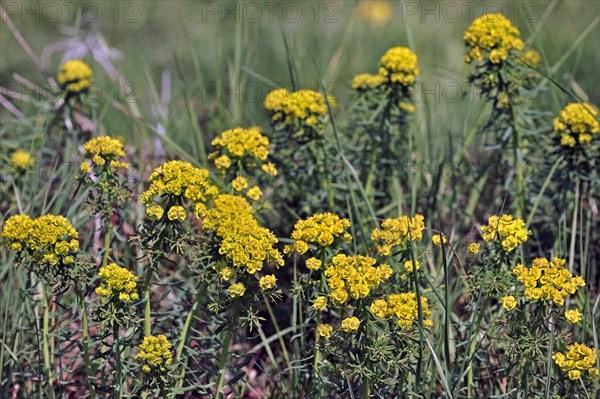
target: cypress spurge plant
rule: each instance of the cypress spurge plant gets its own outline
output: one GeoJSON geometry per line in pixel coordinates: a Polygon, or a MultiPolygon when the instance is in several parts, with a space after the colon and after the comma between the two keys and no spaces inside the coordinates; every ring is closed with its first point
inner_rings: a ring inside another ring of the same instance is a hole
{"type": "Polygon", "coordinates": [[[526,202],[527,196],[524,178],[525,168],[525,142],[534,140],[524,128],[524,124],[520,119],[520,108],[525,109],[532,98],[531,93],[540,79],[533,69],[541,59],[538,53],[533,50],[524,51],[525,46],[519,30],[503,14],[486,14],[474,20],[463,36],[468,51],[464,58],[465,62],[474,66],[474,70],[469,76],[469,82],[480,90],[482,98],[491,104],[492,110],[489,121],[482,129],[492,138],[494,148],[500,149],[492,162],[501,163],[505,153],[512,154],[512,162],[515,172],[513,177],[516,181],[516,216],[524,218],[526,214],[526,202]]]}

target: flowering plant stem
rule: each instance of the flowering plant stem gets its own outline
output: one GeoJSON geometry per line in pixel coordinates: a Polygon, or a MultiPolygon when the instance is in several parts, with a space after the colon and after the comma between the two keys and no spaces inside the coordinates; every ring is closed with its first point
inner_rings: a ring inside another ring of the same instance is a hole
{"type": "Polygon", "coordinates": [[[552,367],[553,363],[552,360],[554,340],[554,333],[553,318],[551,317],[548,322],[548,328],[550,337],[548,353],[547,366],[547,380],[545,396],[546,399],[550,399],[550,392],[552,376],[552,367]]]}
{"type": "Polygon", "coordinates": [[[517,185],[517,209],[516,216],[519,218],[523,218],[525,214],[525,194],[523,174],[521,139],[521,133],[518,125],[517,112],[514,104],[510,103],[513,132],[513,146],[514,164],[516,173],[517,185]]]}
{"type": "Polygon", "coordinates": [[[46,370],[48,382],[48,387],[49,395],[50,399],[55,399],[55,393],[53,388],[52,377],[52,373],[50,357],[49,346],[49,313],[50,309],[47,288],[44,282],[42,284],[43,310],[43,345],[44,365],[46,370]]]}
{"type": "Polygon", "coordinates": [[[80,301],[81,306],[82,322],[82,342],[84,362],[85,367],[86,371],[86,375],[89,382],[89,386],[90,396],[91,399],[96,399],[96,394],[95,387],[91,381],[92,375],[92,369],[89,354],[89,331],[87,313],[87,306],[84,294],[77,284],[76,285],[77,295],[80,301]]]}
{"type": "Polygon", "coordinates": [[[147,269],[144,290],[144,300],[145,304],[144,313],[144,336],[151,336],[151,305],[150,301],[151,293],[151,288],[152,268],[150,265],[147,269]]]}
{"type": "Polygon", "coordinates": [[[115,323],[113,326],[113,344],[115,352],[116,381],[117,397],[119,399],[121,399],[122,395],[122,373],[121,356],[119,334],[119,326],[115,323]]]}
{"type": "MultiPolygon", "coordinates": [[[[197,315],[197,314],[200,309],[199,300],[204,296],[206,289],[206,284],[203,284],[186,318],[181,335],[180,342],[177,348],[176,352],[175,363],[179,364],[187,339],[187,335],[192,321],[197,315]]],[[[185,364],[181,364],[181,378],[178,380],[177,385],[179,387],[183,386],[183,384],[185,373],[185,364]]]]}
{"type": "MultiPolygon", "coordinates": [[[[223,343],[223,348],[220,359],[219,366],[219,376],[217,384],[215,397],[218,399],[222,398],[222,394],[221,390],[223,388],[226,370],[226,364],[233,333],[234,325],[229,325],[231,326],[227,329],[223,343]]],[[[239,312],[239,304],[237,300],[234,306],[233,313],[231,321],[235,323],[238,318],[239,312]]]]}

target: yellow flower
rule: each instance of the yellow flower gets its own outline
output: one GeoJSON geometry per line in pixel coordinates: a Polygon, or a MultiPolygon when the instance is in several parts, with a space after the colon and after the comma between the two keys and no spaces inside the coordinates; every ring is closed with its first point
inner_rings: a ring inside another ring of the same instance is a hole
{"type": "Polygon", "coordinates": [[[581,375],[581,371],[577,370],[570,370],[568,373],[568,375],[569,379],[573,380],[577,380],[579,379],[581,375]]]}
{"type": "Polygon", "coordinates": [[[164,197],[176,198],[193,202],[194,204],[203,203],[209,199],[215,197],[218,193],[218,188],[208,182],[209,173],[207,169],[203,169],[195,168],[191,163],[176,160],[167,162],[154,170],[149,179],[150,187],[141,196],[142,202],[148,206],[152,205],[156,197],[164,197]]]}
{"type": "Polygon", "coordinates": [[[487,225],[481,226],[480,231],[485,242],[495,242],[499,243],[504,251],[510,253],[518,246],[526,242],[531,231],[527,230],[525,223],[522,219],[515,219],[510,215],[504,214],[500,216],[495,215],[490,217],[487,225]]]}
{"type": "Polygon", "coordinates": [[[146,210],[146,215],[152,220],[156,220],[161,219],[164,213],[164,209],[161,206],[157,205],[152,205],[154,206],[149,206],[146,210]]]}
{"type": "Polygon", "coordinates": [[[539,52],[530,49],[520,55],[517,61],[520,64],[532,67],[535,67],[540,63],[541,59],[539,52]]]}
{"type": "Polygon", "coordinates": [[[248,186],[248,181],[245,177],[241,176],[239,176],[232,180],[232,186],[235,191],[240,191],[245,190],[248,186]]]}
{"type": "Polygon", "coordinates": [[[352,83],[352,88],[357,91],[362,92],[377,89],[384,85],[386,81],[386,77],[382,75],[376,74],[362,73],[354,76],[352,83]]]}
{"type": "Polygon", "coordinates": [[[571,310],[569,310],[565,312],[565,318],[567,319],[569,323],[573,324],[578,322],[582,320],[582,315],[579,310],[575,309],[571,310]]]}
{"type": "Polygon", "coordinates": [[[321,311],[323,311],[326,307],[328,303],[328,300],[326,296],[319,296],[313,303],[312,307],[316,310],[321,311]]]}
{"type": "Polygon", "coordinates": [[[234,273],[234,269],[230,267],[224,267],[219,273],[221,278],[225,281],[229,281],[232,277],[234,273]]]}
{"type": "Polygon", "coordinates": [[[374,229],[371,235],[371,239],[376,243],[375,249],[381,256],[389,256],[396,247],[403,251],[407,249],[409,242],[416,242],[421,240],[423,236],[424,222],[424,217],[418,214],[411,218],[407,216],[401,216],[397,218],[385,219],[381,225],[382,229],[374,229]]]}
{"type": "Polygon", "coordinates": [[[359,255],[350,256],[343,254],[338,254],[333,257],[331,265],[323,272],[328,286],[332,291],[330,296],[334,302],[344,303],[350,295],[354,299],[361,299],[367,297],[372,289],[377,287],[382,283],[388,280],[392,273],[391,267],[385,264],[375,267],[376,259],[370,257],[359,255]]]}
{"type": "Polygon", "coordinates": [[[302,254],[306,252],[309,248],[307,244],[313,244],[325,247],[332,245],[336,239],[346,242],[351,241],[351,237],[346,231],[350,226],[350,221],[331,213],[314,214],[307,219],[298,221],[295,225],[292,234],[292,238],[296,241],[292,249],[295,252],[302,254]]]}
{"type": "Polygon", "coordinates": [[[598,120],[598,111],[595,107],[588,103],[571,103],[566,106],[553,121],[554,132],[560,135],[560,142],[563,147],[573,147],[578,144],[583,145],[589,144],[593,138],[600,132],[600,123],[598,120]]]}
{"type": "Polygon", "coordinates": [[[533,301],[541,300],[544,301],[553,301],[555,305],[562,306],[566,298],[570,295],[574,295],[579,288],[585,286],[585,282],[580,276],[573,276],[565,266],[566,260],[556,257],[551,261],[544,258],[535,258],[530,269],[520,264],[513,269],[513,273],[516,277],[525,287],[525,296],[528,300],[533,301]]]}
{"type": "MultiPolygon", "coordinates": [[[[410,273],[414,272],[413,271],[413,264],[412,260],[406,260],[403,266],[406,271],[410,273]]],[[[415,259],[416,269],[417,270],[421,269],[420,268],[420,262],[416,260],[415,259]]]]}
{"type": "Polygon", "coordinates": [[[478,243],[470,243],[467,250],[470,255],[474,255],[473,256],[478,254],[480,250],[480,244],[478,243]]]}
{"type": "Polygon", "coordinates": [[[277,171],[276,167],[273,163],[269,162],[267,163],[262,165],[261,167],[263,171],[269,175],[274,176],[276,176],[278,172],[277,171]]]}
{"type": "Polygon", "coordinates": [[[274,246],[278,241],[274,234],[266,228],[260,226],[253,213],[253,209],[246,199],[239,196],[227,194],[222,194],[215,198],[213,207],[205,212],[203,222],[203,229],[212,232],[220,239],[220,246],[219,253],[230,259],[234,267],[243,267],[250,275],[262,269],[265,262],[274,262],[277,267],[284,266],[283,257],[274,246]]]}
{"type": "Polygon", "coordinates": [[[164,373],[172,363],[171,344],[163,334],[156,336],[146,336],[141,344],[139,353],[135,356],[135,360],[139,362],[142,366],[142,370],[146,373],[155,372],[159,372],[164,373]]]}
{"type": "Polygon", "coordinates": [[[395,47],[390,49],[381,57],[380,62],[379,74],[386,77],[387,81],[392,84],[398,84],[405,87],[412,86],[415,82],[420,71],[417,65],[417,56],[409,48],[403,47],[395,47]]]}
{"type": "Polygon", "coordinates": [[[138,300],[139,296],[136,290],[137,285],[135,281],[135,275],[128,270],[113,263],[111,263],[106,266],[101,267],[98,274],[101,280],[101,287],[96,288],[96,292],[99,296],[108,297],[116,295],[120,301],[126,302],[138,300]]]}
{"type": "Polygon", "coordinates": [[[212,141],[212,145],[216,147],[223,155],[215,160],[215,164],[218,170],[227,169],[231,166],[231,161],[228,157],[232,157],[240,160],[246,157],[250,157],[260,161],[265,161],[269,155],[270,147],[270,143],[268,137],[264,136],[260,128],[256,127],[243,128],[240,127],[225,131],[212,141]]]}
{"type": "Polygon", "coordinates": [[[272,289],[276,287],[276,283],[277,279],[274,275],[267,275],[260,278],[259,283],[260,288],[264,291],[272,289]]]}
{"type": "Polygon", "coordinates": [[[80,165],[80,169],[83,173],[87,173],[91,170],[91,166],[89,162],[85,161],[83,161],[80,165]]]}
{"type": "Polygon", "coordinates": [[[215,167],[221,172],[226,172],[231,166],[231,160],[227,155],[223,155],[215,159],[214,164],[215,162],[215,167]]]}
{"type": "Polygon", "coordinates": [[[387,303],[385,300],[381,299],[377,299],[371,304],[370,309],[371,313],[372,313],[376,316],[382,319],[387,319],[388,317],[388,312],[387,303]]]}
{"type": "Polygon", "coordinates": [[[227,290],[231,298],[239,297],[243,296],[246,290],[245,286],[241,283],[235,283],[230,286],[227,290]]]}
{"type": "Polygon", "coordinates": [[[79,246],[71,244],[78,238],[78,233],[66,218],[49,214],[33,219],[26,215],[13,215],[6,220],[1,236],[5,238],[5,245],[16,251],[21,251],[25,250],[33,257],[34,261],[53,266],[62,261],[63,264],[71,264],[74,260],[72,254],[78,250],[79,246]]]}
{"type": "Polygon", "coordinates": [[[502,305],[507,311],[511,311],[512,310],[517,306],[517,302],[513,295],[507,295],[502,298],[502,305]]]}
{"type": "Polygon", "coordinates": [[[314,128],[318,127],[324,123],[328,114],[327,101],[332,102],[333,98],[326,99],[321,93],[312,90],[304,89],[294,92],[290,92],[284,88],[280,88],[272,91],[267,95],[263,103],[264,109],[271,115],[273,122],[282,122],[289,126],[294,126],[301,123],[307,127],[314,128]]]}
{"type": "Polygon", "coordinates": [[[329,324],[319,324],[317,327],[317,334],[321,337],[322,337],[326,339],[330,339],[333,329],[331,325],[329,324]]]}
{"type": "Polygon", "coordinates": [[[442,235],[441,239],[439,234],[435,234],[434,236],[433,234],[432,240],[433,244],[439,247],[441,247],[442,243],[445,244],[447,243],[447,238],[443,235],[442,235]]]}
{"type": "Polygon", "coordinates": [[[57,79],[59,83],[71,93],[78,93],[90,87],[93,75],[92,69],[84,62],[80,60],[69,60],[61,65],[57,79]]]}
{"type": "MultiPolygon", "coordinates": [[[[105,136],[100,136],[90,140],[83,145],[83,148],[85,152],[85,158],[91,160],[95,164],[100,166],[104,165],[107,161],[117,161],[116,167],[118,168],[121,164],[115,159],[126,156],[123,148],[123,144],[120,140],[105,136]]],[[[111,166],[115,167],[115,164],[111,162],[111,166]]]]}
{"type": "MultiPolygon", "coordinates": [[[[406,328],[412,326],[415,321],[418,321],[418,308],[417,297],[414,292],[408,292],[389,295],[387,299],[379,299],[373,302],[370,308],[371,312],[377,317],[385,320],[394,317],[397,323],[400,328],[406,328]]],[[[428,304],[428,298],[421,296],[420,300],[423,319],[423,325],[428,328],[433,326],[433,322],[429,318],[432,314],[428,304]]]]}
{"type": "Polygon", "coordinates": [[[347,333],[358,330],[358,329],[360,325],[360,320],[356,317],[349,317],[351,318],[346,318],[342,320],[341,326],[344,332],[348,332],[347,333]]]}
{"type": "Polygon", "coordinates": [[[186,209],[181,206],[174,206],[169,209],[169,210],[167,214],[168,219],[172,221],[178,220],[183,221],[187,218],[187,214],[185,210],[186,209]]]}
{"type": "Polygon", "coordinates": [[[251,188],[246,192],[246,196],[250,199],[254,201],[255,201],[259,200],[263,193],[261,189],[257,186],[255,186],[251,188]]]}
{"type": "Polygon", "coordinates": [[[11,163],[16,170],[24,171],[35,163],[35,158],[30,155],[27,151],[17,150],[12,153],[11,158],[11,163]]]}
{"type": "Polygon", "coordinates": [[[411,114],[415,112],[416,111],[416,107],[412,104],[407,102],[400,102],[398,105],[400,109],[404,112],[408,114],[411,114]]]}
{"type": "Polygon", "coordinates": [[[584,344],[578,343],[573,343],[567,347],[567,351],[565,354],[558,352],[553,354],[552,358],[562,371],[568,375],[569,379],[576,380],[584,376],[583,373],[587,373],[588,378],[594,379],[598,377],[598,371],[595,367],[596,357],[596,352],[593,347],[589,347],[584,344]]]}
{"type": "Polygon", "coordinates": [[[486,54],[490,62],[494,64],[498,64],[508,59],[509,51],[514,50],[518,52],[522,50],[524,45],[521,39],[519,30],[505,17],[501,14],[486,14],[474,20],[474,21],[464,34],[465,44],[469,47],[469,51],[465,56],[465,62],[470,63],[474,61],[483,61],[486,54]]]}
{"type": "Polygon", "coordinates": [[[310,258],[306,260],[306,265],[309,270],[311,270],[315,271],[320,269],[322,265],[322,262],[318,259],[314,258],[310,258]]]}

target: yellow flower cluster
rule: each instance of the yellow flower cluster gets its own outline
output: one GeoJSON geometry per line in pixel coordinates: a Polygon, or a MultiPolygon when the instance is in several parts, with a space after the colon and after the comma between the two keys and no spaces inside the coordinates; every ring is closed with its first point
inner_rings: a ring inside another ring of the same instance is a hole
{"type": "Polygon", "coordinates": [[[376,89],[381,87],[385,84],[387,80],[385,76],[378,74],[360,73],[362,74],[355,75],[352,82],[352,89],[359,91],[367,91],[376,89]]]}
{"type": "Polygon", "coordinates": [[[525,287],[525,295],[527,299],[532,301],[543,300],[552,301],[559,306],[563,305],[566,297],[570,295],[575,294],[579,287],[585,287],[585,281],[579,276],[573,276],[565,266],[566,260],[555,257],[552,261],[544,258],[535,258],[530,269],[519,263],[513,270],[513,273],[516,277],[525,287]]]}
{"type": "Polygon", "coordinates": [[[49,214],[33,219],[26,215],[15,215],[8,218],[3,229],[2,235],[6,240],[5,244],[15,251],[28,251],[34,261],[53,266],[60,262],[63,264],[69,264],[75,261],[74,253],[79,249],[78,234],[66,218],[49,214]]]}
{"type": "MultiPolygon", "coordinates": [[[[122,142],[120,140],[106,136],[102,136],[91,139],[82,146],[85,152],[85,158],[91,160],[93,165],[102,166],[107,164],[113,169],[126,169],[129,167],[129,163],[117,161],[117,158],[124,157],[125,155],[122,142]]],[[[81,163],[81,170],[84,172],[88,172],[91,168],[88,162],[81,163]]]]}
{"type": "Polygon", "coordinates": [[[286,246],[285,253],[295,252],[301,254],[306,253],[310,248],[310,244],[326,247],[332,245],[337,238],[344,242],[351,242],[352,236],[346,231],[350,226],[350,220],[342,218],[332,213],[327,212],[313,215],[304,220],[298,221],[295,225],[291,236],[295,241],[294,245],[286,246]]]}
{"type": "Polygon", "coordinates": [[[573,343],[567,347],[567,352],[563,354],[559,352],[553,354],[552,358],[562,371],[568,375],[569,379],[573,380],[577,380],[581,377],[583,373],[587,373],[587,376],[592,379],[598,378],[599,374],[599,370],[595,367],[596,355],[595,349],[580,343],[573,343]]]}
{"type": "Polygon", "coordinates": [[[135,281],[136,278],[134,274],[128,270],[113,263],[111,263],[103,267],[101,267],[98,274],[101,280],[102,285],[95,290],[96,294],[103,297],[108,297],[115,296],[121,301],[126,302],[138,300],[139,296],[136,290],[137,285],[135,281]]]}
{"type": "Polygon", "coordinates": [[[321,337],[328,339],[331,337],[333,331],[333,327],[329,324],[319,324],[317,327],[317,334],[321,337]]]}
{"type": "Polygon", "coordinates": [[[464,34],[464,40],[469,49],[468,53],[464,57],[465,63],[470,63],[474,61],[482,61],[487,58],[492,64],[499,64],[507,60],[509,56],[509,51],[514,50],[518,52],[523,49],[524,44],[520,37],[520,31],[512,24],[510,20],[501,14],[486,14],[474,20],[471,25],[464,34]]]}
{"type": "Polygon", "coordinates": [[[63,86],[71,93],[78,93],[86,89],[91,85],[93,74],[92,70],[88,64],[80,60],[69,60],[61,65],[58,77],[58,82],[63,86]]]}
{"type": "Polygon", "coordinates": [[[444,245],[447,243],[447,239],[445,235],[442,233],[441,237],[439,233],[434,233],[436,234],[432,236],[432,243],[436,246],[441,247],[443,243],[444,245]]]}
{"type": "Polygon", "coordinates": [[[517,302],[514,296],[510,295],[509,295],[502,297],[502,305],[507,311],[511,311],[512,310],[517,306],[517,302]]]}
{"type": "MultiPolygon", "coordinates": [[[[408,292],[389,295],[386,299],[378,299],[373,302],[370,307],[370,311],[379,318],[386,320],[395,317],[398,325],[402,328],[410,327],[414,322],[418,321],[418,308],[417,297],[414,292],[408,292]]],[[[427,298],[422,295],[420,300],[423,319],[423,325],[428,328],[434,326],[431,318],[432,312],[429,307],[427,298]]]]}
{"type": "MultiPolygon", "coordinates": [[[[149,218],[155,220],[163,218],[164,209],[161,203],[181,202],[185,200],[191,201],[194,205],[193,210],[197,217],[202,217],[206,211],[205,202],[218,194],[218,189],[208,181],[209,173],[207,169],[196,168],[188,162],[180,161],[169,161],[154,170],[149,179],[150,188],[141,195],[142,202],[147,205],[146,213],[149,218]],[[157,196],[161,201],[156,200],[157,196]]],[[[169,220],[185,220],[187,216],[187,210],[182,205],[175,205],[170,207],[167,213],[169,220]]]]}
{"type": "Polygon", "coordinates": [[[480,250],[480,244],[478,243],[470,243],[467,250],[470,255],[474,255],[473,256],[478,254],[480,250]]]}
{"type": "Polygon", "coordinates": [[[264,262],[274,262],[278,267],[283,266],[284,261],[279,251],[272,246],[278,242],[274,234],[267,229],[259,225],[253,213],[253,209],[245,198],[228,194],[220,194],[214,201],[214,207],[205,212],[203,223],[203,229],[214,232],[221,241],[219,253],[229,258],[235,267],[243,267],[250,275],[262,269],[264,262]]]}
{"type": "Polygon", "coordinates": [[[274,275],[270,274],[272,275],[266,275],[260,278],[259,283],[261,290],[265,291],[270,290],[276,287],[276,283],[277,279],[274,275]]]}
{"type": "Polygon", "coordinates": [[[565,318],[566,318],[568,322],[572,324],[577,323],[582,320],[582,316],[583,316],[580,311],[576,309],[572,309],[565,312],[565,318]]]}
{"type": "Polygon", "coordinates": [[[406,87],[411,86],[415,83],[416,77],[419,75],[420,71],[417,65],[417,55],[408,48],[404,47],[393,47],[386,52],[380,59],[380,63],[379,74],[386,78],[391,84],[399,84],[406,87]]]}
{"type": "Polygon", "coordinates": [[[517,63],[528,66],[533,67],[537,66],[541,61],[541,56],[539,52],[530,49],[526,51],[519,55],[519,58],[517,59],[517,63]]]}
{"type": "Polygon", "coordinates": [[[600,132],[600,123],[598,120],[598,110],[589,103],[571,103],[566,106],[553,121],[553,128],[556,133],[560,134],[561,138],[560,142],[562,146],[569,147],[574,147],[576,144],[585,145],[589,144],[594,136],[600,132]]]}
{"type": "MultiPolygon", "coordinates": [[[[293,125],[300,123],[309,127],[314,127],[324,122],[328,113],[326,98],[320,93],[312,90],[306,89],[299,90],[295,92],[290,92],[286,89],[280,88],[272,91],[268,94],[263,103],[264,107],[271,115],[273,122],[281,121],[288,125],[293,125]]],[[[334,102],[334,98],[328,98],[330,103],[334,102]]]]}
{"type": "Polygon", "coordinates": [[[526,242],[531,232],[526,229],[526,225],[522,219],[515,219],[510,215],[504,214],[499,216],[494,215],[489,218],[487,225],[481,226],[480,231],[484,240],[487,242],[497,242],[501,244],[503,250],[510,253],[518,246],[526,242]]]}
{"type": "Polygon", "coordinates": [[[424,217],[418,214],[411,218],[407,216],[402,216],[395,218],[385,219],[381,225],[382,229],[374,229],[371,235],[371,239],[376,242],[375,249],[378,253],[384,256],[388,256],[392,254],[392,250],[397,246],[401,250],[406,250],[410,241],[419,241],[423,238],[424,221],[424,217]]]}
{"type": "Polygon", "coordinates": [[[259,164],[267,160],[270,149],[270,143],[268,138],[261,133],[261,129],[257,127],[244,128],[238,127],[223,132],[211,142],[218,150],[209,155],[209,159],[214,159],[215,167],[222,172],[226,172],[235,161],[250,161],[244,165],[246,167],[259,164]]]}
{"type": "Polygon", "coordinates": [[[227,290],[231,298],[234,298],[243,296],[246,290],[246,289],[243,283],[234,283],[227,290]]]}
{"type": "Polygon", "coordinates": [[[13,167],[17,170],[24,171],[35,163],[35,159],[30,153],[21,150],[17,150],[12,153],[11,158],[11,163],[13,167]]]}
{"type": "Polygon", "coordinates": [[[139,353],[135,356],[135,360],[139,362],[142,366],[142,371],[146,373],[155,372],[165,372],[168,366],[172,364],[171,344],[164,335],[161,334],[157,336],[145,336],[141,345],[139,353]]]}
{"type": "Polygon", "coordinates": [[[347,333],[354,332],[352,331],[357,331],[360,325],[360,320],[356,317],[350,317],[342,320],[341,326],[343,331],[347,333]]]}
{"type": "Polygon", "coordinates": [[[365,298],[369,295],[370,291],[389,279],[393,272],[391,267],[385,263],[375,267],[376,259],[366,256],[358,255],[350,256],[343,254],[338,254],[333,257],[331,265],[326,269],[324,273],[330,291],[330,297],[336,304],[342,304],[346,302],[349,296],[355,299],[365,298]]]}
{"type": "Polygon", "coordinates": [[[313,306],[312,306],[315,310],[322,311],[326,309],[328,302],[328,298],[325,296],[320,296],[316,298],[317,299],[313,302],[313,306]]]}

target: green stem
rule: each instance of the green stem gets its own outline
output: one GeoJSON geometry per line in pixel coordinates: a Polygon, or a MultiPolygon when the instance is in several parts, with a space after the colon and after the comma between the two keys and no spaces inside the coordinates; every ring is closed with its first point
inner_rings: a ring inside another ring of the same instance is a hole
{"type": "Polygon", "coordinates": [[[513,146],[514,164],[516,172],[517,184],[517,199],[518,203],[517,216],[519,218],[523,218],[525,214],[525,194],[523,174],[521,158],[522,158],[521,141],[521,137],[520,130],[518,126],[517,112],[512,102],[510,106],[513,126],[513,146]]]}
{"type": "Polygon", "coordinates": [[[77,285],[77,294],[79,298],[81,304],[82,320],[82,342],[84,362],[86,372],[87,380],[89,381],[89,385],[90,395],[91,399],[96,399],[96,394],[95,387],[92,381],[92,376],[93,376],[90,358],[89,353],[89,332],[87,312],[87,304],[83,293],[77,285]]]}
{"type": "Polygon", "coordinates": [[[580,182],[577,178],[575,186],[575,193],[573,213],[570,242],[568,267],[570,272],[573,273],[574,262],[575,258],[575,248],[577,232],[577,225],[579,200],[580,188],[580,182]]]}
{"type": "Polygon", "coordinates": [[[286,346],[285,342],[283,339],[283,335],[281,334],[281,330],[269,301],[264,297],[263,297],[266,307],[274,327],[278,338],[287,367],[291,369],[292,367],[291,361],[286,346]]]}
{"type": "Polygon", "coordinates": [[[219,378],[217,383],[216,392],[216,399],[220,399],[222,396],[221,390],[223,387],[226,370],[226,363],[229,352],[229,349],[232,338],[232,332],[233,328],[229,328],[226,332],[225,338],[223,342],[223,348],[220,359],[219,366],[219,378]]]}
{"type": "Polygon", "coordinates": [[[107,230],[105,235],[104,250],[103,258],[102,263],[102,267],[106,266],[108,264],[110,248],[111,233],[111,229],[110,225],[107,225],[107,230]]]}
{"type": "MultiPolygon", "coordinates": [[[[204,296],[206,285],[203,286],[196,298],[186,318],[181,335],[180,341],[176,351],[175,363],[177,364],[180,362],[182,355],[187,339],[187,335],[189,331],[191,324],[192,320],[196,317],[200,307],[199,303],[201,298],[204,296]]],[[[185,366],[186,365],[182,364],[181,369],[181,377],[178,381],[177,386],[180,387],[182,386],[184,380],[185,370],[185,366]]]]}
{"type": "Polygon", "coordinates": [[[52,374],[49,347],[49,314],[50,310],[47,289],[46,285],[42,282],[43,309],[43,341],[44,363],[47,375],[50,398],[53,399],[55,398],[55,393],[53,387],[52,378],[52,374]]]}
{"type": "Polygon", "coordinates": [[[116,379],[116,383],[118,391],[118,398],[121,399],[122,395],[122,374],[121,355],[119,335],[119,328],[117,324],[113,324],[113,345],[115,352],[115,357],[116,379]]]}
{"type": "Polygon", "coordinates": [[[152,271],[152,267],[150,264],[147,269],[146,274],[144,293],[145,308],[144,309],[144,336],[151,336],[151,285],[152,271]]]}
{"type": "Polygon", "coordinates": [[[233,306],[232,315],[229,328],[227,329],[225,337],[223,343],[223,348],[220,359],[219,364],[219,378],[217,384],[216,395],[216,399],[220,399],[222,394],[221,391],[223,387],[225,377],[226,369],[226,364],[229,353],[232,338],[234,329],[240,312],[240,305],[239,301],[236,301],[233,306]]]}
{"type": "Polygon", "coordinates": [[[547,364],[547,380],[545,398],[550,399],[550,392],[552,376],[552,364],[553,366],[552,357],[553,353],[554,335],[554,331],[553,320],[551,317],[548,322],[549,326],[550,339],[549,346],[547,364]]]}

